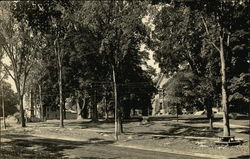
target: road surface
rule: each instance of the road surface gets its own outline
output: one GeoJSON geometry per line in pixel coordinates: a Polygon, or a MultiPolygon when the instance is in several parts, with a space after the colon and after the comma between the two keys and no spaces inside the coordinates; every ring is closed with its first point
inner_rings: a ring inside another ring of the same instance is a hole
{"type": "MultiPolygon", "coordinates": [[[[15,157],[26,158],[32,158],[30,157],[39,158],[46,158],[46,154],[51,155],[47,158],[74,158],[93,159],[206,159],[193,156],[173,154],[173,153],[150,151],[138,149],[121,147],[115,146],[114,141],[102,140],[96,138],[92,138],[87,141],[72,141],[57,139],[46,138],[27,135],[11,134],[6,134],[1,136],[2,139],[1,148],[12,145],[16,148],[18,147],[19,151],[15,150],[12,151],[19,152],[19,154],[15,154],[15,157]],[[37,156],[35,155],[40,154],[37,156]]],[[[10,159],[14,156],[9,156],[10,159]]]]}

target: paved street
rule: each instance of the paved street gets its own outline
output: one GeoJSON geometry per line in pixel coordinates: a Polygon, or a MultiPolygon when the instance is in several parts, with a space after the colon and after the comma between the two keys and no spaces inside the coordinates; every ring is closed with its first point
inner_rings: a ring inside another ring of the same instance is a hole
{"type": "Polygon", "coordinates": [[[70,152],[70,154],[74,156],[71,157],[89,157],[104,158],[108,158],[131,159],[177,159],[192,159],[196,158],[199,159],[199,157],[190,156],[173,154],[169,153],[162,152],[148,151],[138,149],[134,149],[121,147],[117,147],[109,145],[88,145],[90,146],[82,147],[73,150],[67,151],[65,152],[70,152]]]}

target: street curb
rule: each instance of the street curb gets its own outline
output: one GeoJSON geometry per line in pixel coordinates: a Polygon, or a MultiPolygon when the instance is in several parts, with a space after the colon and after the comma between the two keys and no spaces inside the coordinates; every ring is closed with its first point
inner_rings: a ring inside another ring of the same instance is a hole
{"type": "Polygon", "coordinates": [[[178,151],[170,149],[164,148],[165,149],[161,148],[148,148],[140,146],[125,145],[119,144],[113,144],[114,146],[121,147],[136,149],[151,151],[162,152],[171,153],[181,155],[185,155],[198,157],[202,157],[206,158],[204,157],[215,159],[228,159],[229,157],[217,155],[204,154],[198,153],[193,153],[178,151]]]}

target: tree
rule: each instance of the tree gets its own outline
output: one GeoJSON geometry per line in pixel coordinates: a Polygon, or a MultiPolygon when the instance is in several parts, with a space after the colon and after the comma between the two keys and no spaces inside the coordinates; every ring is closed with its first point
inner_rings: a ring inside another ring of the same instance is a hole
{"type": "MultiPolygon", "coordinates": [[[[206,43],[210,44],[217,52],[219,52],[220,57],[219,59],[221,75],[221,104],[223,108],[223,115],[224,131],[223,136],[230,136],[229,118],[228,116],[229,112],[228,95],[228,89],[227,87],[229,79],[228,73],[229,63],[234,62],[233,60],[234,50],[231,48],[235,48],[235,44],[231,43],[233,38],[240,39],[240,38],[236,36],[231,36],[238,34],[239,29],[243,37],[249,33],[242,31],[249,27],[249,18],[245,18],[250,16],[248,12],[249,6],[248,2],[243,0],[235,1],[222,1],[216,0],[214,1],[202,1],[194,2],[184,1],[180,2],[176,1],[172,1],[172,5],[179,6],[185,6],[189,7],[193,11],[199,13],[200,16],[195,17],[201,17],[202,26],[206,32],[206,43]],[[240,21],[241,25],[238,25],[240,21]]],[[[236,49],[240,47],[243,53],[248,49],[244,43],[241,48],[238,42],[236,49]]],[[[246,64],[246,60],[242,60],[242,64],[246,64]]]]}
{"type": "Polygon", "coordinates": [[[64,15],[65,9],[71,3],[64,3],[60,1],[54,0],[56,1],[39,2],[41,1],[33,2],[18,2],[16,6],[13,11],[15,16],[18,20],[27,20],[34,33],[39,33],[46,34],[53,44],[53,48],[51,48],[57,57],[58,71],[58,80],[59,96],[60,118],[60,127],[64,127],[63,120],[63,113],[64,109],[63,102],[63,88],[62,79],[63,63],[63,59],[65,55],[63,46],[63,42],[67,36],[67,28],[69,24],[65,21],[62,20],[64,15]],[[34,20],[31,18],[35,16],[34,20]]]}
{"type": "MultiPolygon", "coordinates": [[[[3,69],[2,68],[0,65],[0,76],[1,90],[1,100],[2,110],[3,124],[5,129],[6,129],[5,114],[5,104],[4,97],[5,99],[3,92],[4,87],[3,84],[4,86],[3,82],[4,84],[4,79],[6,76],[5,72],[1,70],[3,69]],[[2,73],[2,71],[3,72],[3,76],[2,73]]],[[[2,55],[1,53],[0,60],[2,60],[2,55]]]]}
{"type": "Polygon", "coordinates": [[[228,84],[229,78],[227,68],[229,67],[228,64],[232,62],[232,56],[234,51],[232,46],[232,35],[238,32],[239,29],[244,29],[244,27],[249,28],[249,18],[245,19],[245,18],[250,16],[248,12],[249,6],[248,1],[244,1],[238,0],[240,1],[224,1],[202,2],[201,5],[204,6],[205,13],[210,13],[206,15],[211,15],[211,11],[214,17],[213,20],[217,27],[217,34],[211,34],[206,22],[206,18],[203,18],[203,23],[207,34],[210,39],[211,45],[218,51],[220,55],[221,77],[221,90],[222,97],[221,102],[223,110],[223,136],[230,136],[229,114],[228,91],[228,84]],[[238,27],[238,21],[244,20],[242,26],[238,27]],[[212,38],[217,35],[214,39],[212,38]]]}
{"type": "Polygon", "coordinates": [[[197,100],[202,99],[202,104],[204,104],[207,111],[207,115],[210,121],[210,127],[212,130],[212,106],[215,105],[215,101],[209,102],[209,100],[215,98],[208,93],[215,89],[216,85],[211,84],[216,82],[216,74],[213,73],[217,71],[217,63],[212,65],[213,61],[217,61],[212,48],[207,46],[207,44],[204,40],[205,29],[202,26],[201,19],[201,15],[198,11],[189,9],[190,7],[183,5],[177,5],[171,4],[169,5],[162,5],[160,10],[158,14],[156,14],[154,20],[155,28],[152,35],[153,39],[153,43],[152,48],[156,52],[155,57],[163,71],[171,76],[177,72],[181,72],[184,70],[189,71],[190,69],[193,73],[193,77],[196,79],[192,85],[182,85],[180,82],[179,86],[186,87],[186,89],[180,89],[186,92],[185,95],[180,92],[182,95],[178,94],[179,98],[185,98],[185,105],[190,104],[190,106],[195,106],[194,104],[187,102],[189,101],[188,97],[194,101],[199,101],[197,100]]]}
{"type": "Polygon", "coordinates": [[[3,50],[5,54],[10,60],[10,65],[5,63],[1,62],[10,77],[14,80],[17,91],[19,103],[20,110],[21,126],[24,127],[26,126],[24,116],[23,104],[23,100],[26,89],[26,82],[29,75],[30,70],[33,65],[35,54],[32,50],[36,47],[35,44],[35,38],[34,38],[31,30],[25,21],[19,22],[15,19],[11,12],[10,7],[15,5],[15,3],[10,3],[6,2],[1,4],[5,5],[1,7],[4,15],[4,19],[2,19],[1,24],[1,50],[3,50]]]}
{"type": "MultiPolygon", "coordinates": [[[[92,113],[92,121],[97,120],[97,103],[103,99],[103,94],[106,90],[110,90],[111,85],[110,80],[115,81],[112,87],[118,89],[116,107],[119,101],[123,99],[123,96],[130,96],[130,93],[136,93],[138,102],[145,103],[148,107],[153,88],[150,77],[147,72],[142,70],[141,66],[148,55],[139,51],[141,44],[145,42],[148,36],[146,29],[141,20],[144,15],[144,9],[147,5],[141,2],[129,2],[101,1],[89,2],[91,1],[82,2],[76,1],[64,4],[59,1],[56,0],[40,4],[37,2],[20,2],[14,14],[21,19],[27,19],[32,28],[36,34],[39,30],[42,34],[47,34],[46,38],[48,42],[45,49],[43,59],[46,62],[45,85],[44,91],[52,91],[60,86],[55,83],[56,79],[55,73],[57,70],[55,63],[57,63],[56,56],[50,53],[56,47],[53,44],[56,38],[53,29],[51,19],[55,19],[56,24],[60,25],[60,37],[56,44],[60,44],[56,48],[63,51],[64,55],[62,63],[62,80],[64,83],[62,88],[64,91],[64,97],[72,97],[78,101],[87,101],[89,95],[89,102],[81,102],[91,105],[92,113]],[[46,22],[42,24],[41,19],[45,19],[46,22]],[[144,94],[147,98],[146,100],[142,99],[144,94]],[[140,83],[140,86],[135,87],[136,83],[140,83]],[[123,94],[122,89],[128,92],[123,94]],[[140,90],[145,91],[145,93],[140,93],[140,90]],[[147,84],[151,86],[147,89],[147,84]],[[128,64],[134,69],[129,68],[128,64]],[[62,7],[57,8],[58,5],[62,7]],[[129,86],[132,82],[134,84],[129,86]],[[125,86],[130,88],[124,88],[125,86]]],[[[56,96],[52,97],[45,97],[46,103],[54,105],[56,96]]]]}
{"type": "Polygon", "coordinates": [[[145,9],[145,3],[141,2],[115,1],[108,1],[104,2],[86,2],[85,6],[90,9],[84,8],[85,16],[81,16],[84,18],[82,21],[90,27],[94,31],[95,31],[101,40],[99,47],[99,52],[103,58],[103,62],[110,65],[110,73],[112,76],[114,94],[115,116],[115,128],[116,140],[122,129],[121,112],[120,107],[118,107],[118,100],[119,90],[117,90],[118,86],[117,85],[120,81],[118,73],[122,66],[125,61],[126,56],[129,54],[134,54],[138,53],[139,47],[141,43],[145,40],[146,35],[146,31],[144,26],[141,20],[144,14],[143,9],[145,9]]]}

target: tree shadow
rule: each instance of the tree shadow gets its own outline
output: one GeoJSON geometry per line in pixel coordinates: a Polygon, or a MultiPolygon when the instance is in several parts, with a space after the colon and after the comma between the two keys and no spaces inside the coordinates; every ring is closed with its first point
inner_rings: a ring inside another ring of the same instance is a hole
{"type": "MultiPolygon", "coordinates": [[[[185,121],[184,122],[184,123],[191,124],[195,123],[196,124],[202,124],[206,123],[209,124],[209,120],[206,118],[199,118],[197,119],[193,119],[185,121]]],[[[223,120],[220,118],[215,118],[214,117],[213,122],[218,122],[223,120]]]]}
{"type": "Polygon", "coordinates": [[[232,130],[236,131],[236,129],[238,133],[245,134],[250,134],[250,129],[248,128],[229,128],[232,130]]]}
{"type": "Polygon", "coordinates": [[[249,120],[249,116],[247,115],[238,115],[236,119],[233,120],[249,120]]]}
{"type": "MultiPolygon", "coordinates": [[[[0,154],[4,156],[9,155],[18,156],[21,158],[61,158],[64,156],[63,151],[65,150],[69,150],[81,147],[82,149],[86,146],[93,145],[105,145],[112,144],[116,141],[101,139],[103,138],[92,138],[87,141],[72,141],[57,139],[40,138],[29,135],[7,134],[9,135],[3,135],[0,137],[6,138],[11,140],[6,142],[1,143],[1,145],[0,154]],[[5,148],[3,147],[7,147],[7,149],[5,148]]],[[[97,159],[101,159],[99,158],[94,158],[97,159]]]]}
{"type": "MultiPolygon", "coordinates": [[[[152,131],[139,131],[134,133],[134,134],[139,135],[160,135],[177,136],[187,136],[204,137],[217,137],[217,134],[223,131],[222,130],[221,128],[215,128],[212,130],[209,129],[209,127],[195,127],[186,125],[178,124],[171,124],[165,123],[167,124],[163,124],[163,126],[169,127],[171,128],[165,129],[161,129],[152,131]]],[[[128,133],[132,133],[134,132],[130,132],[128,133]]]]}
{"type": "Polygon", "coordinates": [[[231,159],[249,159],[250,157],[250,155],[245,155],[236,157],[232,158],[228,158],[231,159]]]}

